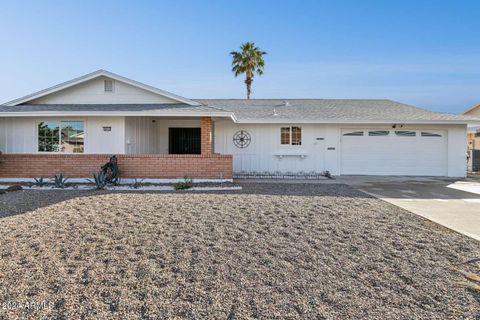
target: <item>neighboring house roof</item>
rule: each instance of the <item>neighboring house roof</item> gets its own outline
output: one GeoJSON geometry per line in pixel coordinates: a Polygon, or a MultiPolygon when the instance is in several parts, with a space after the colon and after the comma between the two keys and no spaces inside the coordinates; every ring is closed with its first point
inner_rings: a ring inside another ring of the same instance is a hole
{"type": "Polygon", "coordinates": [[[253,99],[249,100],[243,99],[197,99],[203,104],[233,112],[239,122],[272,122],[276,123],[285,122],[293,122],[350,123],[399,122],[406,123],[410,122],[427,123],[455,122],[464,123],[472,119],[469,117],[445,113],[436,113],[405,104],[389,100],[345,99],[253,99]]]}
{"type": "Polygon", "coordinates": [[[479,118],[480,116],[480,104],[476,104],[474,105],[463,112],[464,115],[471,113],[473,111],[478,108],[479,110],[479,118]]]}
{"type": "Polygon", "coordinates": [[[23,105],[13,106],[0,106],[0,113],[9,116],[36,116],[40,115],[45,116],[59,116],[63,115],[74,116],[84,116],[88,115],[103,116],[126,116],[130,115],[161,116],[202,116],[229,117],[233,116],[231,112],[208,106],[202,105],[198,104],[194,106],[187,104],[61,104],[63,105],[55,104],[23,105]]]}
{"type": "Polygon", "coordinates": [[[198,103],[194,101],[177,95],[142,83],[116,74],[105,70],[100,69],[96,71],[74,79],[59,84],[14,100],[4,103],[7,106],[14,106],[48,95],[96,78],[103,76],[143,89],[150,92],[158,94],[189,105],[198,105],[198,103]]]}
{"type": "Polygon", "coordinates": [[[480,126],[474,126],[472,127],[468,127],[467,131],[470,133],[475,133],[480,132],[480,126]]]}

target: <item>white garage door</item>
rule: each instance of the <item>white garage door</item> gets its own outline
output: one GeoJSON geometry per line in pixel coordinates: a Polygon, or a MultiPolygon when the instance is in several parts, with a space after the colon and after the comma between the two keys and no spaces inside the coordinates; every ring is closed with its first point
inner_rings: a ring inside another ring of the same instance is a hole
{"type": "Polygon", "coordinates": [[[341,174],[348,175],[404,175],[427,176],[447,176],[447,132],[438,130],[413,130],[391,129],[342,129],[341,136],[341,174]]]}

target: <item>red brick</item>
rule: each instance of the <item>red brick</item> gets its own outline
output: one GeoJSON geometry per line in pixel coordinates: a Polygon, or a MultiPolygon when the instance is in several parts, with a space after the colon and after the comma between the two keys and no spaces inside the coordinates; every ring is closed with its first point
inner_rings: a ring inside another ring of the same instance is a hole
{"type": "MultiPolygon", "coordinates": [[[[192,178],[217,179],[222,178],[231,180],[233,167],[231,155],[225,155],[211,154],[211,143],[204,147],[202,136],[202,155],[117,155],[121,178],[183,178],[187,175],[192,178]]],[[[100,170],[100,166],[109,160],[110,155],[88,154],[0,154],[0,178],[20,178],[49,177],[61,173],[72,178],[87,178],[100,170]]]]}

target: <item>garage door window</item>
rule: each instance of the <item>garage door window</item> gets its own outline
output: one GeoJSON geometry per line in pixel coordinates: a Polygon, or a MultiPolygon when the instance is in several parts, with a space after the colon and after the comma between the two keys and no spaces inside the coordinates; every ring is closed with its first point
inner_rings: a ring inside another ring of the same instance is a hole
{"type": "Polygon", "coordinates": [[[369,131],[369,136],[388,136],[389,132],[390,131],[369,131]]]}
{"type": "Polygon", "coordinates": [[[414,137],[416,136],[416,132],[414,131],[395,131],[395,133],[397,136],[408,137],[414,137]]]}
{"type": "Polygon", "coordinates": [[[421,132],[421,136],[424,137],[442,137],[442,135],[440,134],[428,132],[421,132]]]}
{"type": "Polygon", "coordinates": [[[302,136],[301,127],[297,127],[294,126],[290,127],[282,127],[281,130],[281,144],[284,145],[301,145],[302,143],[302,136]]]}
{"type": "Polygon", "coordinates": [[[362,131],[354,131],[352,132],[344,133],[343,136],[363,136],[364,134],[364,132],[362,131]]]}

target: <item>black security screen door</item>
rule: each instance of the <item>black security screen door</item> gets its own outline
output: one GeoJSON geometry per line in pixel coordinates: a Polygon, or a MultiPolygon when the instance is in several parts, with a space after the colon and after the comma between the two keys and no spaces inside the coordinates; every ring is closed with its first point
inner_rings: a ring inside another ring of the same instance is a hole
{"type": "Polygon", "coordinates": [[[201,132],[200,128],[169,128],[169,154],[201,154],[201,132]]]}

